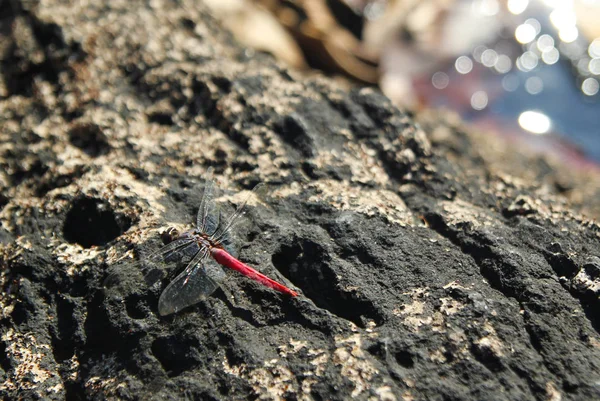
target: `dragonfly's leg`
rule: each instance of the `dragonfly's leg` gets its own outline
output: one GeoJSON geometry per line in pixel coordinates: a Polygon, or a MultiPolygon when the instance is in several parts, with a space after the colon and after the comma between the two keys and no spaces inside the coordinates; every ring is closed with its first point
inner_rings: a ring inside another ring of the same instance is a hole
{"type": "Polygon", "coordinates": [[[227,303],[236,308],[238,307],[236,300],[232,292],[227,289],[226,286],[221,286],[221,290],[222,290],[227,300],[227,303]]]}

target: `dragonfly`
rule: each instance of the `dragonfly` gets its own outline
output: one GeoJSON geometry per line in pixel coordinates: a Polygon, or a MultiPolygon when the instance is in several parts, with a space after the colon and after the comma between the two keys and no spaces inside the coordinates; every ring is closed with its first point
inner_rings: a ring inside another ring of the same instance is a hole
{"type": "MultiPolygon", "coordinates": [[[[162,233],[161,238],[165,245],[147,257],[146,261],[160,264],[178,261],[188,261],[186,266],[167,286],[161,294],[158,304],[159,315],[163,316],[175,313],[211,295],[225,279],[226,275],[221,266],[232,269],[264,285],[289,296],[296,297],[298,293],[247,265],[233,256],[231,233],[233,227],[244,213],[246,204],[251,195],[246,198],[228,218],[224,218],[215,199],[215,182],[210,172],[206,182],[197,215],[195,228],[181,233],[175,227],[170,227],[162,233]]],[[[145,277],[149,286],[161,279],[151,272],[145,277]]],[[[263,185],[259,184],[252,190],[253,194],[263,185]]]]}

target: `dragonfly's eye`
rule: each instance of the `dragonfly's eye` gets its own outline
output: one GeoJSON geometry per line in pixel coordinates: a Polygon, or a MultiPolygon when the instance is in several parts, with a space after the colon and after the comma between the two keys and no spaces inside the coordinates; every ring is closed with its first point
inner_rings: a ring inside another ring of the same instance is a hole
{"type": "Polygon", "coordinates": [[[161,235],[161,239],[162,241],[165,245],[175,240],[179,235],[179,234],[178,230],[173,227],[171,227],[164,231],[161,235]]]}

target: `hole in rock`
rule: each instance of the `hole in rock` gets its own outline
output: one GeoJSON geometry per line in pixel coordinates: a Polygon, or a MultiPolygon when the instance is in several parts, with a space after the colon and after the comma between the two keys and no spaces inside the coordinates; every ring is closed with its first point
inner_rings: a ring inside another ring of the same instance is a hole
{"type": "Polygon", "coordinates": [[[116,214],[107,202],[97,199],[84,197],[75,200],[71,208],[67,213],[63,229],[64,238],[69,242],[79,244],[85,248],[104,245],[118,237],[127,230],[131,226],[132,222],[128,217],[116,214]]]}
{"type": "Polygon", "coordinates": [[[77,124],[69,131],[69,139],[71,144],[82,150],[84,152],[91,157],[97,157],[109,152],[111,148],[106,137],[98,126],[91,124],[77,124]]]}
{"type": "Polygon", "coordinates": [[[11,176],[12,182],[14,186],[15,186],[26,180],[26,179],[43,176],[48,170],[48,165],[43,162],[39,159],[28,165],[21,162],[22,154],[18,153],[10,156],[14,156],[16,160],[19,160],[16,165],[14,171],[11,176]]]}
{"type": "Polygon", "coordinates": [[[192,19],[188,18],[182,18],[180,21],[181,26],[188,30],[193,31],[196,25],[196,24],[192,19]]]}
{"type": "Polygon", "coordinates": [[[0,342],[0,367],[6,372],[8,372],[11,368],[12,367],[6,351],[7,347],[6,343],[4,341],[0,342]]]}
{"type": "Polygon", "coordinates": [[[166,112],[156,111],[158,112],[155,112],[149,113],[148,118],[149,122],[156,123],[160,125],[166,126],[170,126],[174,124],[174,121],[171,115],[166,112]]]}
{"type": "Polygon", "coordinates": [[[290,245],[283,245],[272,257],[272,263],[283,275],[287,277],[296,285],[302,289],[304,294],[312,300],[319,307],[325,309],[337,316],[350,321],[360,327],[365,328],[368,321],[372,320],[378,325],[383,323],[383,316],[374,304],[357,292],[347,292],[339,284],[339,276],[331,265],[330,257],[320,245],[311,241],[306,240],[300,243],[290,245]]]}
{"type": "Polygon", "coordinates": [[[301,153],[304,157],[312,157],[314,153],[314,142],[311,136],[311,129],[307,121],[302,116],[295,114],[288,115],[282,118],[282,120],[277,123],[276,128],[277,131],[282,138],[295,149],[301,153]]]}
{"type": "Polygon", "coordinates": [[[134,319],[143,319],[147,317],[150,313],[149,307],[142,296],[136,295],[132,295],[128,297],[125,304],[128,316],[134,319]]]}
{"type": "Polygon", "coordinates": [[[401,350],[401,351],[395,353],[395,358],[398,363],[402,366],[406,368],[413,368],[414,364],[413,355],[409,352],[405,350],[401,350]]]}
{"type": "Polygon", "coordinates": [[[75,305],[71,300],[58,298],[57,303],[57,317],[55,330],[53,330],[52,341],[54,358],[58,362],[62,362],[72,357],[75,353],[76,339],[76,333],[78,326],[75,315],[75,305]]]}
{"type": "Polygon", "coordinates": [[[153,355],[156,357],[170,377],[177,376],[186,371],[198,365],[199,362],[196,358],[197,352],[192,351],[198,348],[199,344],[194,341],[178,338],[172,336],[159,338],[153,342],[151,347],[153,355]]]}

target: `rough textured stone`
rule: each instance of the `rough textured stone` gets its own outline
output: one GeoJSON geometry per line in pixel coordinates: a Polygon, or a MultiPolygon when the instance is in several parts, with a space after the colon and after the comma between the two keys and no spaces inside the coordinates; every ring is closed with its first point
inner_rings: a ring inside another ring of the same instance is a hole
{"type": "Polygon", "coordinates": [[[522,155],[499,141],[472,134],[452,117],[426,113],[417,118],[396,109],[375,89],[345,89],[325,78],[304,78],[283,68],[268,57],[239,47],[196,1],[46,2],[0,2],[0,251],[1,319],[0,394],[5,399],[275,399],[584,400],[600,399],[600,226],[583,215],[598,217],[598,173],[558,169],[544,157],[522,155]],[[173,316],[159,318],[156,307],[160,288],[147,288],[133,260],[159,243],[159,228],[191,223],[202,191],[201,183],[210,165],[225,193],[219,200],[227,212],[243,199],[244,191],[261,181],[269,185],[271,194],[250,203],[247,223],[238,229],[241,259],[302,292],[300,297],[291,300],[232,272],[225,287],[210,298],[173,316]]]}

